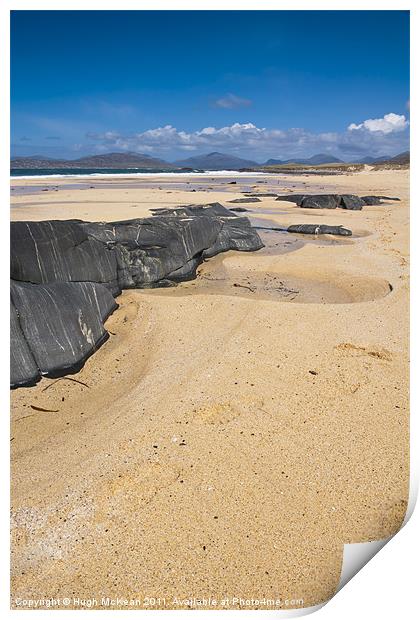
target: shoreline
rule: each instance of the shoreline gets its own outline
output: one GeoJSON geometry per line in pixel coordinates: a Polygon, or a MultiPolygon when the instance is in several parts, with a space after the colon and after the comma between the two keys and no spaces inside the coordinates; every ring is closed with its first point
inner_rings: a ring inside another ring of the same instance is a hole
{"type": "Polygon", "coordinates": [[[85,178],[89,179],[97,177],[99,178],[108,177],[112,178],[116,177],[135,178],[154,178],[158,177],[167,178],[191,176],[191,178],[226,177],[238,177],[243,176],[254,177],[270,175],[266,172],[244,172],[224,170],[210,171],[195,171],[153,172],[127,172],[127,171],[119,173],[115,170],[112,172],[107,172],[79,173],[35,175],[10,175],[10,181],[21,179],[25,180],[30,179],[67,178],[85,178]]]}
{"type": "Polygon", "coordinates": [[[369,171],[358,173],[350,173],[336,177],[326,176],[316,178],[304,175],[293,176],[288,174],[223,172],[217,175],[212,174],[201,176],[197,173],[186,173],[176,176],[173,172],[166,175],[154,174],[143,177],[139,176],[110,175],[98,176],[95,180],[90,176],[53,178],[48,176],[36,178],[11,177],[12,210],[18,196],[44,193],[48,197],[54,192],[81,190],[87,192],[85,200],[89,200],[89,191],[94,189],[93,196],[99,197],[97,190],[131,190],[141,190],[138,194],[131,193],[134,199],[143,197],[153,203],[159,194],[159,203],[163,193],[172,193],[171,197],[165,197],[169,204],[186,204],[181,202],[173,202],[179,191],[184,192],[184,197],[191,203],[204,203],[209,196],[215,201],[224,201],[227,194],[232,194],[232,198],[241,198],[244,192],[266,192],[289,193],[309,190],[313,193],[327,193],[342,185],[351,192],[351,179],[357,174],[367,182],[373,174],[369,171]],[[68,183],[73,179],[78,182],[68,183]]]}

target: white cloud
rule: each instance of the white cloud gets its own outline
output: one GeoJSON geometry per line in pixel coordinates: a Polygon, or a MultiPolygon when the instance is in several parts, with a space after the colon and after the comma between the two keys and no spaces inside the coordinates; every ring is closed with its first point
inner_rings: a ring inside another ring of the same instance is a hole
{"type": "Polygon", "coordinates": [[[166,125],[141,132],[124,135],[114,131],[109,131],[102,133],[89,133],[88,137],[98,143],[98,148],[125,150],[157,154],[171,158],[181,158],[183,152],[198,153],[219,150],[262,161],[268,158],[308,157],[316,153],[326,152],[345,159],[350,159],[365,155],[392,155],[408,149],[408,123],[403,116],[388,114],[384,118],[366,122],[359,125],[351,124],[346,131],[314,133],[301,128],[280,129],[259,127],[252,123],[237,123],[219,128],[211,126],[192,132],[179,130],[171,125],[166,125]],[[393,126],[393,130],[373,129],[372,123],[383,121],[393,126]]]}
{"type": "Polygon", "coordinates": [[[351,123],[348,127],[348,131],[366,130],[372,132],[381,132],[385,134],[402,131],[407,128],[409,124],[404,115],[400,115],[393,113],[385,114],[383,118],[375,119],[368,119],[359,124],[351,123]]]}
{"type": "Polygon", "coordinates": [[[237,96],[231,93],[216,100],[215,102],[215,106],[221,108],[230,109],[250,106],[253,102],[251,100],[237,96]]]}
{"type": "Polygon", "coordinates": [[[249,145],[255,142],[259,142],[268,136],[266,128],[257,128],[253,123],[234,123],[233,125],[219,128],[209,127],[193,132],[178,131],[175,127],[168,125],[125,136],[112,131],[105,132],[101,134],[89,133],[87,137],[107,143],[121,149],[127,149],[140,151],[149,149],[166,150],[176,148],[183,150],[191,150],[202,147],[211,146],[216,147],[220,146],[236,148],[240,148],[245,144],[249,145]]]}

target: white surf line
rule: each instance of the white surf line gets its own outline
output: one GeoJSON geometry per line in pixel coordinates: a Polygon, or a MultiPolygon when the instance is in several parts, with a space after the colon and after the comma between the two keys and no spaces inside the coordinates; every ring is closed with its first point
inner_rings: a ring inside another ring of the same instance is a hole
{"type": "Polygon", "coordinates": [[[155,172],[157,173],[142,172],[118,173],[117,171],[110,173],[100,173],[100,172],[80,174],[70,174],[28,175],[11,175],[10,180],[28,179],[71,178],[85,178],[89,179],[98,178],[116,177],[121,178],[146,178],[150,179],[157,178],[198,178],[202,177],[206,178],[211,177],[233,177],[237,178],[244,177],[251,177],[270,176],[270,173],[260,172],[244,172],[224,170],[218,171],[190,172],[155,172]]]}

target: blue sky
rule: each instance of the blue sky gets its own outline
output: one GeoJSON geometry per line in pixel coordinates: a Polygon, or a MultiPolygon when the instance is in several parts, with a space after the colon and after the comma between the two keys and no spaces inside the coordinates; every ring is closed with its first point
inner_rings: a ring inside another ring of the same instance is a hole
{"type": "Polygon", "coordinates": [[[36,154],[74,158],[87,154],[123,150],[137,151],[171,160],[217,150],[263,161],[270,157],[286,158],[328,152],[350,160],[366,154],[394,154],[408,148],[409,118],[409,12],[403,11],[13,11],[11,29],[11,76],[12,154],[19,155],[36,154]]]}

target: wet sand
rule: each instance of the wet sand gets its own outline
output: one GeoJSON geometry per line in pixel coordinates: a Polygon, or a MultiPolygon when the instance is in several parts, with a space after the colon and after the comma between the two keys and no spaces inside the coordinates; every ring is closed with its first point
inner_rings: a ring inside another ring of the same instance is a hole
{"type": "MultiPolygon", "coordinates": [[[[300,223],[341,224],[358,233],[352,238],[311,237],[262,230],[265,248],[255,253],[227,252],[201,264],[198,278],[170,289],[126,291],[117,300],[121,307],[105,323],[111,337],[78,374],[58,380],[44,379],[35,387],[12,392],[12,598],[117,597],[140,600],[146,608],[149,596],[158,599],[152,608],[196,607],[190,598],[217,600],[199,608],[222,609],[222,599],[230,599],[230,609],[257,608],[287,608],[313,605],[332,597],[340,577],[343,543],[377,540],[397,531],[404,517],[408,496],[408,171],[365,172],[349,175],[310,178],[270,175],[259,178],[252,191],[330,191],[399,196],[402,200],[353,212],[305,210],[270,198],[244,206],[255,221],[284,226],[300,223]],[[270,598],[267,605],[231,600],[270,598]]],[[[150,208],[219,201],[226,206],[249,189],[249,179],[207,191],[165,187],[165,179],[156,179],[155,187],[102,187],[70,189],[54,179],[60,190],[12,196],[12,220],[64,219],[119,220],[150,215],[150,208]]],[[[214,180],[193,180],[194,185],[215,187],[214,180]]],[[[35,181],[16,179],[12,184],[33,185],[35,181]]]]}

